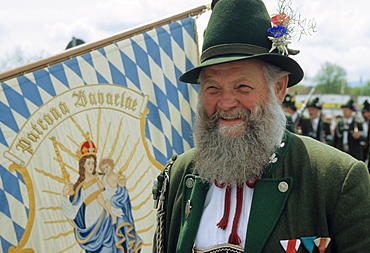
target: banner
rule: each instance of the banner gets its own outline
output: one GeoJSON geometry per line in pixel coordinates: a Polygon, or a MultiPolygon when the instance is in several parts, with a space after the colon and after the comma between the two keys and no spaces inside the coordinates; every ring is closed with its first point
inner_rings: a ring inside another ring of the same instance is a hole
{"type": "MultiPolygon", "coordinates": [[[[186,17],[119,40],[115,37],[109,44],[106,39],[103,46],[92,49],[88,45],[82,47],[84,54],[68,56],[66,60],[55,59],[34,71],[25,71],[5,80],[1,79],[0,100],[0,252],[151,252],[156,217],[151,193],[153,181],[172,154],[179,154],[193,147],[191,133],[198,87],[178,82],[178,76],[198,63],[198,52],[194,18],[186,17]]],[[[80,49],[70,50],[74,54],[80,49]]]]}

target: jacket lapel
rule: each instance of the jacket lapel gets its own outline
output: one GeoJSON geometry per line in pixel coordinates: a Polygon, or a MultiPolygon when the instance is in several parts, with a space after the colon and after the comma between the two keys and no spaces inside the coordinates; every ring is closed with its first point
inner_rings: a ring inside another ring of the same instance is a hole
{"type": "Polygon", "coordinates": [[[271,234],[284,208],[292,188],[293,181],[292,178],[270,178],[268,179],[262,179],[258,180],[255,186],[249,220],[248,224],[245,248],[245,252],[261,252],[264,246],[271,234]]]}
{"type": "Polygon", "coordinates": [[[270,162],[263,175],[263,178],[257,181],[254,190],[247,230],[245,248],[244,252],[261,252],[264,246],[271,234],[278,221],[287,201],[293,185],[293,178],[270,178],[272,174],[283,161],[286,154],[288,152],[292,136],[290,132],[285,130],[284,136],[280,146],[276,151],[274,155],[270,157],[270,162]]]}
{"type": "Polygon", "coordinates": [[[198,176],[194,175],[187,175],[184,180],[182,202],[182,216],[180,233],[178,239],[176,253],[185,253],[191,252],[198,229],[203,210],[206,195],[210,184],[204,182],[204,179],[202,179],[198,176]]]}

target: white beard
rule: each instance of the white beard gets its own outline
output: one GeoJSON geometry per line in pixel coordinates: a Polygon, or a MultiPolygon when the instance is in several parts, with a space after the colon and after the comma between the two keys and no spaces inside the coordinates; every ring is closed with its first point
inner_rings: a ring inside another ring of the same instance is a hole
{"type": "Polygon", "coordinates": [[[264,107],[256,106],[253,111],[245,109],[234,109],[226,112],[218,110],[213,116],[207,116],[203,105],[199,103],[198,116],[194,130],[194,138],[197,149],[195,157],[195,172],[210,182],[214,180],[227,185],[241,185],[247,180],[252,180],[257,177],[261,177],[264,170],[269,162],[269,158],[280,144],[283,136],[286,123],[286,117],[276,97],[270,95],[268,104],[264,107]],[[231,126],[219,126],[218,119],[220,116],[225,114],[243,118],[244,122],[231,126]]]}

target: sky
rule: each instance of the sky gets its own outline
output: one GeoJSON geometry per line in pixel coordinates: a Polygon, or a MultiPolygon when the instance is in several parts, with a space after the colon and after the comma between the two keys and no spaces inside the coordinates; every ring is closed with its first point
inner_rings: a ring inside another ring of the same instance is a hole
{"type": "MultiPolygon", "coordinates": [[[[20,0],[4,1],[0,9],[0,60],[19,49],[27,55],[39,55],[52,56],[63,52],[73,37],[81,39],[88,43],[95,42],[126,30],[167,17],[204,4],[209,4],[211,0],[159,0],[153,1],[143,0],[20,0]]],[[[303,84],[309,85],[324,63],[329,62],[338,65],[346,70],[348,83],[352,86],[363,86],[370,78],[370,34],[368,26],[370,19],[368,12],[370,8],[370,2],[366,0],[337,0],[333,1],[315,0],[285,0],[291,2],[291,7],[295,13],[300,15],[301,19],[316,20],[316,32],[311,35],[293,38],[290,48],[299,49],[300,53],[293,57],[305,71],[305,78],[303,84]]],[[[210,11],[196,19],[200,35],[208,22],[210,11]]],[[[277,13],[278,0],[263,0],[270,14],[277,13]]]]}

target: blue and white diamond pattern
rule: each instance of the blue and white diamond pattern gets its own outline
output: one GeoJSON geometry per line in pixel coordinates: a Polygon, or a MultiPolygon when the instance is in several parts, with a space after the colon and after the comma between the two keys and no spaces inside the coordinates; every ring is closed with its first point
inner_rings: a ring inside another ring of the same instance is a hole
{"type": "Polygon", "coordinates": [[[0,88],[0,154],[1,158],[0,169],[0,224],[8,229],[0,229],[0,251],[7,252],[10,246],[16,246],[22,237],[26,226],[29,207],[29,203],[25,184],[21,175],[17,172],[9,171],[10,162],[2,156],[28,118],[41,106],[54,97],[72,88],[84,85],[95,84],[115,84],[127,87],[149,96],[148,107],[151,112],[147,115],[146,130],[146,136],[152,153],[158,162],[164,164],[175,153],[181,153],[193,146],[190,130],[195,113],[195,106],[197,89],[195,85],[188,85],[178,81],[178,76],[198,63],[198,52],[194,27],[194,19],[189,17],[112,44],[83,55],[77,56],[60,63],[2,82],[0,88]]]}

